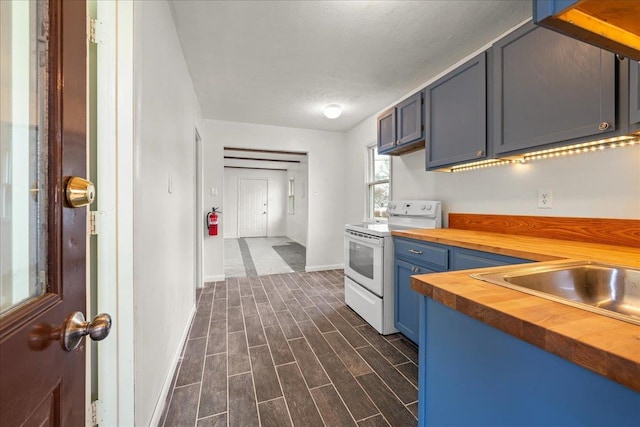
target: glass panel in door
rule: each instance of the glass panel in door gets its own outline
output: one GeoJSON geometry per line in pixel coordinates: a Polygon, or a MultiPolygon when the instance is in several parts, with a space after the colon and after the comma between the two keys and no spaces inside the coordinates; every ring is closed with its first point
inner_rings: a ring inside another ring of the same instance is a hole
{"type": "Polygon", "coordinates": [[[47,141],[48,23],[47,2],[21,1],[0,1],[0,243],[0,318],[13,309],[47,291],[47,161],[48,152],[47,141]]]}

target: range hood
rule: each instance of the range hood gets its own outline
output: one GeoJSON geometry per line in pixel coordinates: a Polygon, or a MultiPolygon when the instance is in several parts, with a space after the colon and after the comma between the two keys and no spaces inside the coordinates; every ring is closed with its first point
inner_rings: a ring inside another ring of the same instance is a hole
{"type": "Polygon", "coordinates": [[[535,23],[574,38],[640,62],[640,1],[628,0],[533,0],[533,19],[535,23]]]}

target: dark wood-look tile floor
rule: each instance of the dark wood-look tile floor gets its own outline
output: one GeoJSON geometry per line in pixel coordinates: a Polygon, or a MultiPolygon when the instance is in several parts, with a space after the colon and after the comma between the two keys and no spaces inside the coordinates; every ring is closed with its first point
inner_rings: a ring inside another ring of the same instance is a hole
{"type": "Polygon", "coordinates": [[[230,278],[223,282],[209,283],[198,293],[197,311],[166,403],[161,426],[275,426],[417,426],[417,348],[400,334],[381,336],[359,316],[344,304],[344,278],[342,269],[322,272],[281,274],[246,278],[230,278]]]}

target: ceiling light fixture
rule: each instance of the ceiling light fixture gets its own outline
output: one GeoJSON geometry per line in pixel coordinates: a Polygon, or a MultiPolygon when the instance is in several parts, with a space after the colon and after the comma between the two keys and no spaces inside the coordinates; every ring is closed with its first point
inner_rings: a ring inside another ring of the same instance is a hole
{"type": "Polygon", "coordinates": [[[325,106],[323,110],[323,113],[327,118],[332,119],[338,118],[341,114],[342,113],[342,109],[339,105],[335,104],[330,104],[326,106],[325,106]]]}

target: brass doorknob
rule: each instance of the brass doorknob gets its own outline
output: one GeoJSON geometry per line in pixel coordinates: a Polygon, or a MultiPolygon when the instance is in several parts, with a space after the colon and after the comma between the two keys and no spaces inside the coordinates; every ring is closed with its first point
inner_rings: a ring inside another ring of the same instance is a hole
{"type": "Polygon", "coordinates": [[[80,177],[74,176],[69,179],[66,186],[66,198],[70,206],[75,208],[85,206],[91,204],[95,198],[95,186],[89,181],[80,177]]]}
{"type": "Polygon", "coordinates": [[[71,351],[77,348],[84,336],[89,335],[92,340],[99,341],[107,337],[110,331],[112,323],[110,315],[104,313],[98,315],[90,322],[86,322],[82,312],[73,312],[65,321],[60,332],[61,344],[65,351],[71,351]]]}

